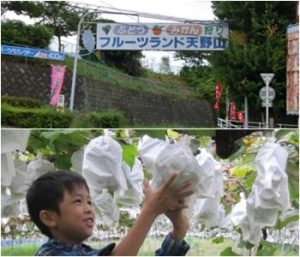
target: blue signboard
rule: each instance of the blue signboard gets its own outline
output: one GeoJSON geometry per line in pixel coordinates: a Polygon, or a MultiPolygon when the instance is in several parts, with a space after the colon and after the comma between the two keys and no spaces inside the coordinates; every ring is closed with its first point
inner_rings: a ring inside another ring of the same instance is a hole
{"type": "Polygon", "coordinates": [[[36,49],[23,47],[19,47],[7,45],[1,45],[1,54],[6,55],[22,56],[25,57],[38,58],[54,60],[63,61],[64,59],[64,53],[60,52],[46,50],[40,49],[36,49]]]}

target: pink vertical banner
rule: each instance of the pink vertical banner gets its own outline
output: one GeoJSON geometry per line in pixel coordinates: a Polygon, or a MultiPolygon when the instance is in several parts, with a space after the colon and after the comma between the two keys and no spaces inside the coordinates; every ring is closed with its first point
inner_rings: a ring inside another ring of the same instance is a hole
{"type": "Polygon", "coordinates": [[[60,92],[62,88],[64,78],[65,70],[65,66],[60,66],[52,65],[51,85],[50,100],[50,105],[52,106],[56,106],[59,98],[60,92]]]}

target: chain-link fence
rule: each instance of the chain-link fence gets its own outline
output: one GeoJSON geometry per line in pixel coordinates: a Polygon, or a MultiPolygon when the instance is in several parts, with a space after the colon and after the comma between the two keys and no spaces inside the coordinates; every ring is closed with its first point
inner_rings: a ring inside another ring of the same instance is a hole
{"type": "MultiPolygon", "coordinates": [[[[163,94],[182,98],[186,98],[191,97],[193,93],[191,89],[180,84],[175,82],[166,83],[145,78],[131,76],[109,67],[105,65],[100,62],[94,62],[80,59],[78,63],[77,72],[80,75],[88,77],[96,80],[100,80],[114,85],[129,88],[142,90],[158,94],[163,94]]],[[[71,66],[73,69],[73,57],[67,56],[65,61],[70,69],[71,66]]]]}

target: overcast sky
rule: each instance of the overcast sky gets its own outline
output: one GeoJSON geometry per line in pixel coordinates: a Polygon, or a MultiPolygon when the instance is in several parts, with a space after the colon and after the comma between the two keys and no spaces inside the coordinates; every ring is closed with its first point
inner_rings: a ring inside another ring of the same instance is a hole
{"type": "MultiPolygon", "coordinates": [[[[211,20],[215,19],[211,7],[211,1],[191,0],[149,0],[145,1],[139,0],[90,0],[75,0],[70,2],[84,3],[106,7],[110,7],[148,13],[157,14],[165,16],[169,16],[195,20],[211,20]]],[[[183,62],[176,62],[172,59],[173,53],[171,52],[162,52],[144,51],[144,55],[146,56],[145,61],[153,68],[157,70],[162,56],[169,56],[171,59],[171,65],[176,66],[181,66],[183,62]]],[[[137,22],[137,18],[132,16],[118,15],[103,15],[103,18],[109,18],[114,20],[117,22],[137,22]]],[[[139,22],[155,22],[159,21],[163,22],[165,21],[144,18],[140,17],[139,22]]],[[[10,12],[5,14],[5,18],[13,19],[18,17],[10,12]]],[[[70,38],[63,39],[71,43],[76,43],[75,37],[70,38]]],[[[51,46],[52,50],[57,50],[57,43],[54,42],[51,46]]],[[[21,18],[27,23],[34,23],[29,18],[25,18],[21,18]]]]}
{"type": "MultiPolygon", "coordinates": [[[[151,0],[147,1],[135,0],[102,0],[98,1],[80,0],[76,0],[72,2],[86,3],[108,7],[112,7],[117,8],[137,11],[140,12],[144,12],[169,16],[181,17],[189,19],[206,20],[215,19],[211,9],[211,1],[191,0],[151,0]]],[[[122,19],[122,15],[117,18],[122,19]]]]}

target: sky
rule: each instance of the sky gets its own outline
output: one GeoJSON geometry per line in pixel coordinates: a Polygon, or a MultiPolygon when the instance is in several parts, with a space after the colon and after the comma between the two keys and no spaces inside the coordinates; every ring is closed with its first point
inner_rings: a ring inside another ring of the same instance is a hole
{"type": "MultiPolygon", "coordinates": [[[[166,16],[176,17],[195,20],[214,20],[215,18],[211,8],[211,1],[191,0],[149,0],[145,1],[139,0],[86,0],[75,0],[71,3],[77,3],[94,5],[106,7],[110,7],[121,9],[166,16]]],[[[174,52],[150,51],[144,51],[145,58],[143,60],[149,67],[157,71],[162,57],[165,56],[169,56],[171,65],[174,72],[177,72],[183,64],[183,61],[175,61],[173,58],[174,52]]],[[[137,22],[137,18],[132,16],[120,15],[103,14],[103,18],[113,19],[117,22],[137,22]]],[[[64,43],[68,46],[69,51],[75,51],[76,36],[63,38],[64,43]]],[[[164,21],[140,17],[138,22],[166,22],[164,21]]],[[[5,18],[13,19],[18,16],[10,12],[5,14],[5,18]]],[[[50,47],[53,50],[57,50],[57,45],[56,41],[53,41],[50,47]]],[[[20,18],[27,23],[32,23],[34,22],[27,17],[20,18]]],[[[172,22],[171,20],[167,22],[172,22]]]]}

